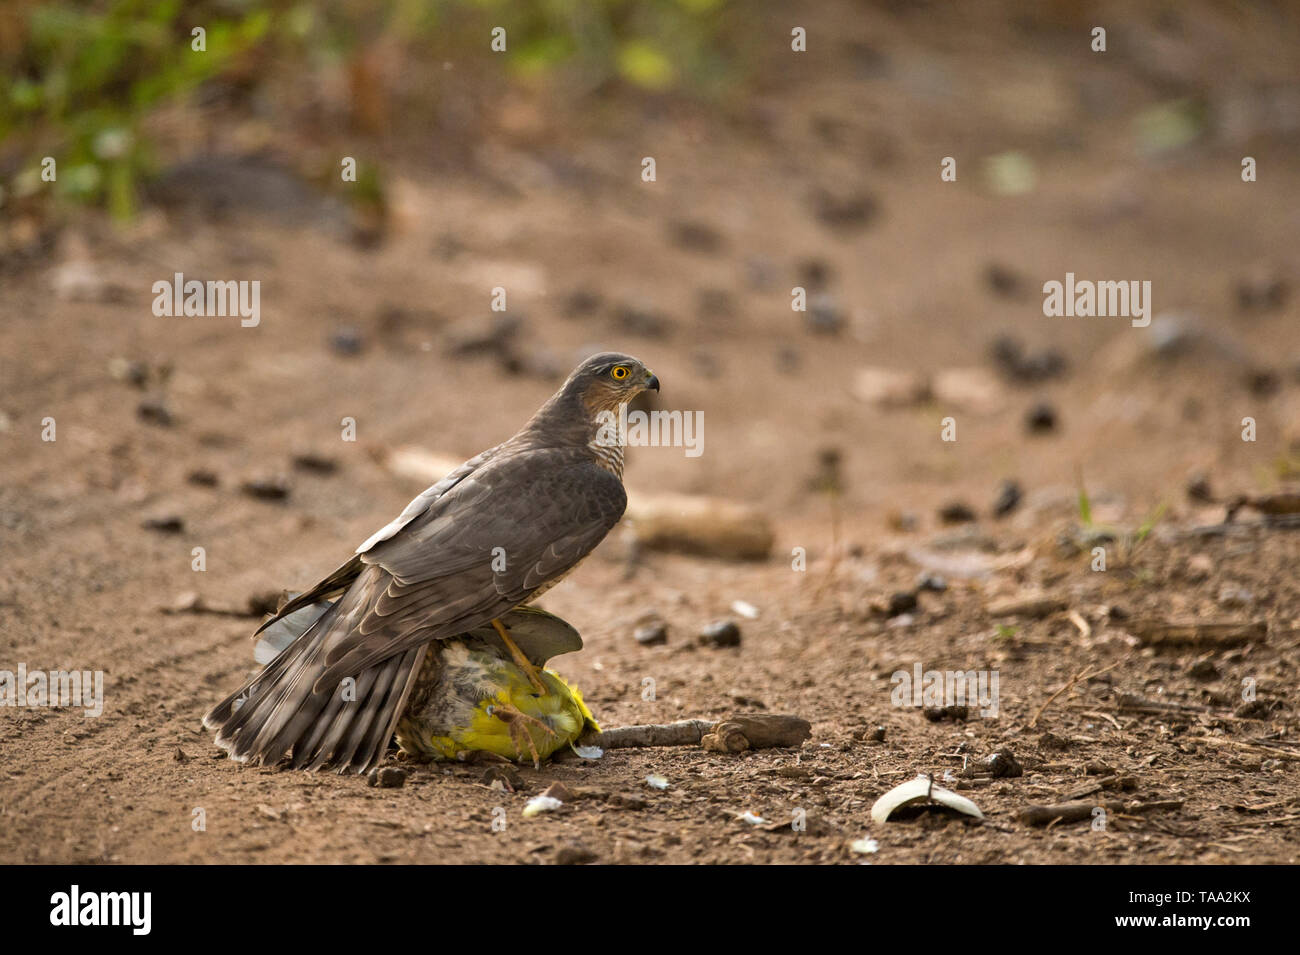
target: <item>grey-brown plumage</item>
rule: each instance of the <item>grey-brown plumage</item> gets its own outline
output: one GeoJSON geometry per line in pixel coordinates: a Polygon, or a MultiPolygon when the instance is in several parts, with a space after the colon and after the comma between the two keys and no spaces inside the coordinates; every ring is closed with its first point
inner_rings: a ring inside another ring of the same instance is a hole
{"type": "Polygon", "coordinates": [[[203,722],[235,760],[273,764],[290,755],[294,767],[365,771],[383,755],[431,643],[473,630],[526,603],[560,580],[603,539],[622,516],[627,500],[622,484],[622,443],[608,441],[608,414],[646,388],[658,389],[658,380],[642,363],[626,355],[607,353],[587,358],[515,437],[473,458],[413,500],[398,518],[367,540],[349,561],[308,591],[288,603],[263,627],[321,601],[334,599],[333,605],[253,678],[208,713],[203,722]]]}

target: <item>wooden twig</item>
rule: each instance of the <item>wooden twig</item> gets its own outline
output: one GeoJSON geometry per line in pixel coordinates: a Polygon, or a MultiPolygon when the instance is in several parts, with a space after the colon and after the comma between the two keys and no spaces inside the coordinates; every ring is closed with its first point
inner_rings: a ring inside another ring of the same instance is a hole
{"type": "Polygon", "coordinates": [[[1152,812],[1171,811],[1182,808],[1184,800],[1164,800],[1145,803],[1139,803],[1075,801],[1051,806],[1029,806],[1019,812],[1016,818],[1025,825],[1050,825],[1057,822],[1072,822],[1091,818],[1094,808],[1101,807],[1109,814],[1123,816],[1152,812]]]}
{"type": "Polygon", "coordinates": [[[687,720],[664,724],[635,725],[586,734],[579,743],[608,749],[642,747],[702,745],[705,749],[721,752],[738,752],[749,749],[798,746],[811,735],[811,723],[798,717],[778,714],[758,714],[754,715],[735,715],[718,722],[706,720],[687,720]]]}
{"type": "Polygon", "coordinates": [[[1080,671],[1071,678],[1069,682],[1052,694],[1039,709],[1029,723],[1028,728],[1034,728],[1037,724],[1038,720],[1049,706],[1060,696],[1071,689],[1080,682],[1084,680],[1089,680],[1116,668],[1129,659],[1128,656],[1113,664],[1100,670],[1091,673],[1091,665],[1080,671]]]}

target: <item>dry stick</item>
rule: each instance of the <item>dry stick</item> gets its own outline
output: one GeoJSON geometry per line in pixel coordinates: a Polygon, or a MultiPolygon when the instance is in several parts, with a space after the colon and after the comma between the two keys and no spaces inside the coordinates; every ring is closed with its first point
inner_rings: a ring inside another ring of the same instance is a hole
{"type": "Polygon", "coordinates": [[[1300,814],[1290,814],[1285,816],[1236,822],[1225,823],[1223,828],[1242,828],[1258,826],[1262,826],[1292,821],[1300,819],[1300,814]]]}
{"type": "Polygon", "coordinates": [[[1091,665],[1086,667],[1078,673],[1066,684],[1057,691],[1042,705],[1028,724],[1028,728],[1034,728],[1044,712],[1061,694],[1066,692],[1083,680],[1094,678],[1115,668],[1126,662],[1131,657],[1126,657],[1109,666],[1095,672],[1089,672],[1091,665]]]}
{"type": "Polygon", "coordinates": [[[1017,818],[1024,825],[1051,825],[1057,822],[1072,822],[1090,818],[1094,809],[1100,806],[1107,812],[1116,815],[1126,816],[1131,814],[1175,810],[1182,808],[1184,800],[1165,800],[1146,803],[1126,803],[1115,801],[1097,803],[1089,801],[1079,801],[1047,806],[1029,806],[1017,813],[1017,818]]]}
{"type": "Polygon", "coordinates": [[[1284,761],[1295,761],[1300,762],[1300,755],[1261,744],[1215,737],[1190,736],[1186,738],[1189,742],[1202,743],[1213,746],[1225,746],[1250,750],[1260,755],[1266,754],[1274,758],[1284,761]]]}
{"type": "Polygon", "coordinates": [[[748,714],[730,716],[717,722],[706,720],[689,720],[666,724],[651,724],[617,728],[584,736],[580,743],[607,749],[637,747],[703,745],[705,749],[726,752],[737,752],[747,749],[799,746],[811,734],[811,724],[802,718],[779,714],[748,714]]]}
{"type": "Polygon", "coordinates": [[[637,725],[617,728],[586,735],[580,742],[584,745],[592,745],[607,749],[639,747],[698,745],[704,735],[711,731],[716,724],[708,720],[685,720],[672,723],[637,725]]]}

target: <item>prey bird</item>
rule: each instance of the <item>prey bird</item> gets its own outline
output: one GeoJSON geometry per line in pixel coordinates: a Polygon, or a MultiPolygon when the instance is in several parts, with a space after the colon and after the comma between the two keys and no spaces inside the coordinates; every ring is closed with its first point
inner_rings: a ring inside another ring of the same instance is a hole
{"type": "Polygon", "coordinates": [[[261,631],[309,607],[321,607],[279,652],[264,669],[206,714],[203,725],[216,732],[216,742],[237,761],[274,765],[287,757],[294,768],[331,768],[364,773],[382,758],[414,692],[434,679],[425,662],[442,659],[441,644],[490,626],[540,698],[552,691],[541,668],[511,639],[505,618],[562,580],[615,527],[627,504],[623,485],[624,443],[616,428],[619,408],[645,390],[660,388],[658,378],[637,358],[605,352],[586,359],[516,435],[464,463],[414,499],[399,516],[364,542],[350,559],[314,587],[287,602],[261,631]]]}

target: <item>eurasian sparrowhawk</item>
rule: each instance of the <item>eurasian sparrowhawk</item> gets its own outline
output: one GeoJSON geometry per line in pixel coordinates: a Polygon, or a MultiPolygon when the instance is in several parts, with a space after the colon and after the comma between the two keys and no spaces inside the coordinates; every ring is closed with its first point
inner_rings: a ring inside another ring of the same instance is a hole
{"type": "Polygon", "coordinates": [[[273,764],[290,755],[293,767],[326,767],[364,772],[383,756],[432,644],[491,624],[524,667],[532,666],[511,642],[499,618],[551,588],[590,553],[622,516],[627,502],[622,482],[624,446],[609,430],[610,414],[647,388],[657,390],[660,382],[639,360],[612,352],[587,358],[513,438],[474,457],[415,498],[398,517],[362,544],[352,558],[314,587],[287,603],[263,628],[303,608],[337,597],[331,605],[259,673],[206,714],[204,725],[217,731],[217,742],[238,761],[273,764]]]}

